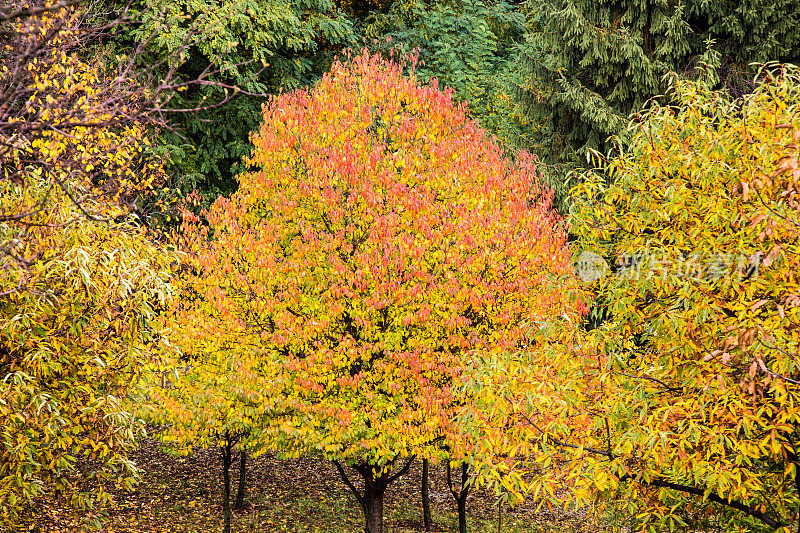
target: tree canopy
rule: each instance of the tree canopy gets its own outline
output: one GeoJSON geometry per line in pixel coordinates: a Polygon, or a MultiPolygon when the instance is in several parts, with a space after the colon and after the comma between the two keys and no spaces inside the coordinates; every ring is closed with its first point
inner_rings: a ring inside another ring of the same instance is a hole
{"type": "Polygon", "coordinates": [[[66,52],[84,37],[77,13],[68,8],[24,16],[13,22],[15,35],[0,61],[0,86],[4,87],[1,126],[3,170],[0,191],[0,385],[0,527],[16,529],[44,495],[69,494],[69,503],[88,521],[96,520],[109,498],[109,487],[130,486],[137,472],[126,454],[142,424],[136,407],[129,400],[140,391],[139,377],[151,347],[161,339],[153,319],[171,295],[168,270],[173,253],[151,242],[140,221],[124,207],[140,191],[149,189],[162,175],[160,165],[142,157],[148,141],[136,99],[120,104],[118,94],[137,95],[130,79],[111,78],[103,63],[90,64],[66,52]]]}
{"type": "Polygon", "coordinates": [[[569,168],[586,161],[586,150],[596,150],[603,154],[613,146],[612,137],[625,135],[628,114],[641,110],[650,99],[664,94],[667,88],[665,75],[674,72],[686,77],[694,76],[700,59],[708,47],[719,53],[720,82],[735,97],[751,90],[754,71],[749,64],[754,61],[800,61],[797,26],[800,13],[793,1],[765,2],[758,0],[738,2],[619,0],[597,2],[589,0],[533,0],[525,4],[528,30],[509,78],[510,88],[538,129],[528,148],[537,152],[547,164],[559,166],[555,171],[563,182],[569,168]]]}
{"type": "Polygon", "coordinates": [[[312,83],[329,66],[336,51],[356,43],[353,22],[333,3],[326,1],[293,2],[244,0],[227,2],[170,0],[141,0],[133,3],[133,17],[138,23],[127,27],[127,33],[143,47],[142,62],[159,63],[164,72],[175,71],[176,83],[166,108],[185,110],[170,117],[174,129],[164,131],[161,138],[171,163],[169,171],[177,175],[176,185],[186,194],[198,189],[208,206],[220,193],[230,194],[236,188],[235,175],[242,171],[241,160],[249,154],[248,134],[259,125],[261,105],[270,94],[312,83]],[[173,61],[163,63],[164,57],[173,57],[173,61]]]}
{"type": "Polygon", "coordinates": [[[182,314],[198,336],[245,361],[253,371],[265,373],[283,401],[263,422],[274,427],[271,445],[296,453],[314,451],[329,459],[358,466],[369,488],[360,497],[370,531],[381,531],[371,516],[390,478],[387,470],[402,457],[431,456],[436,442],[447,438],[453,411],[460,403],[459,379],[474,350],[494,351],[526,344],[531,319],[565,313],[575,314],[581,304],[568,298],[572,278],[566,236],[551,206],[552,195],[538,184],[532,157],[523,153],[512,163],[451,98],[451,93],[401,76],[402,66],[364,53],[345,64],[339,63],[314,88],[274,97],[264,111],[264,126],[253,136],[254,152],[247,162],[252,171],[240,176],[240,188],[230,199],[220,198],[205,215],[208,223],[186,225],[195,273],[187,278],[200,297],[182,302],[182,314]]]}
{"type": "Polygon", "coordinates": [[[737,101],[714,89],[713,70],[699,82],[674,81],[671,106],[658,107],[630,125],[631,143],[603,164],[601,172],[587,174],[576,195],[572,230],[577,236],[575,253],[591,254],[596,264],[606,258],[609,268],[593,276],[597,310],[604,313],[598,326],[584,333],[563,322],[554,330],[561,342],[548,345],[543,356],[554,371],[552,383],[543,385],[539,374],[529,369],[503,365],[501,381],[487,387],[484,396],[504,403],[521,425],[507,435],[511,443],[525,441],[529,451],[550,473],[533,483],[543,494],[565,485],[578,505],[595,498],[605,508],[615,507],[631,520],[616,525],[654,531],[705,524],[731,531],[787,530],[799,515],[797,404],[800,383],[797,358],[800,327],[797,269],[800,216],[797,200],[800,81],[795,67],[776,67],[763,72],[763,81],[751,95],[737,101]]]}

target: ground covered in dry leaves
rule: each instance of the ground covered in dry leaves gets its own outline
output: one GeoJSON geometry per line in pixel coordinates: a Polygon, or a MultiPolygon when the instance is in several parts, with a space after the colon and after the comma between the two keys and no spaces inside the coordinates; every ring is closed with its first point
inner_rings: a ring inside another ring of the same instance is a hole
{"type": "MultiPolygon", "coordinates": [[[[195,533],[218,532],[222,530],[221,491],[221,459],[217,450],[200,450],[187,457],[175,457],[163,452],[155,441],[147,440],[136,451],[134,458],[142,472],[142,480],[133,492],[117,494],[103,533],[143,533],[166,532],[195,533]]],[[[313,457],[285,460],[263,456],[249,461],[245,510],[234,511],[232,526],[233,533],[258,532],[358,533],[363,531],[363,520],[358,503],[340,479],[332,463],[313,457]]],[[[596,529],[584,513],[576,514],[537,510],[533,502],[527,502],[515,509],[501,509],[498,524],[498,506],[492,495],[482,491],[471,495],[468,501],[469,532],[536,533],[590,532],[596,529]]],[[[420,494],[421,462],[415,462],[410,471],[389,487],[385,500],[385,522],[387,533],[406,533],[423,531],[420,494]]],[[[457,531],[455,503],[447,487],[443,465],[431,465],[430,492],[435,531],[457,531]]],[[[42,506],[28,531],[39,533],[79,531],[78,521],[66,517],[55,501],[42,506]]],[[[236,461],[232,473],[232,500],[235,493],[238,470],[236,461]]]]}

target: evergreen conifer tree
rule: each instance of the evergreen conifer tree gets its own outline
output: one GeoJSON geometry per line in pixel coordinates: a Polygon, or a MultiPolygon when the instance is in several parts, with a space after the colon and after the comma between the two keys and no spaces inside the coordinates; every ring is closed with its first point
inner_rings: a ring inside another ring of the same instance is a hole
{"type": "Polygon", "coordinates": [[[538,129],[528,148],[533,149],[563,177],[565,169],[585,159],[587,148],[606,152],[608,137],[622,132],[630,113],[642,108],[649,99],[665,91],[665,74],[671,71],[689,76],[709,44],[721,54],[720,80],[733,92],[748,91],[748,82],[752,77],[751,62],[779,61],[796,63],[800,57],[800,11],[795,0],[745,0],[738,3],[702,0],[527,0],[528,30],[516,59],[516,67],[508,79],[512,94],[538,129]]]}

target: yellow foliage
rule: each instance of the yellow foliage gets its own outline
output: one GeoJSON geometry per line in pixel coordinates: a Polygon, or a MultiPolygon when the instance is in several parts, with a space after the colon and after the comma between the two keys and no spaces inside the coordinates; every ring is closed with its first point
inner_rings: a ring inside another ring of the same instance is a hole
{"type": "Polygon", "coordinates": [[[610,456],[593,455],[585,469],[574,475],[578,484],[609,497],[623,495],[629,511],[659,501],[666,507],[652,511],[641,522],[666,527],[673,520],[711,516],[720,524],[737,525],[759,523],[776,529],[798,519],[796,479],[800,389],[800,297],[800,212],[798,154],[800,135],[800,72],[791,67],[763,71],[763,80],[754,93],[734,102],[710,90],[706,83],[675,82],[676,106],[656,108],[641,121],[631,123],[632,144],[603,166],[608,176],[590,175],[579,189],[574,218],[581,245],[616,263],[616,270],[596,282],[599,301],[606,309],[607,321],[588,335],[608,359],[596,373],[582,373],[580,378],[603,387],[604,395],[593,400],[596,433],[587,433],[583,444],[610,451],[610,456]],[[677,513],[674,506],[694,500],[698,489],[697,512],[677,513]],[[601,472],[633,482],[600,486],[601,472]],[[737,512],[722,505],[723,501],[738,502],[737,512]]]}
{"type": "Polygon", "coordinates": [[[0,179],[0,451],[0,527],[19,525],[40,496],[57,491],[68,495],[76,509],[99,508],[109,502],[108,486],[130,486],[137,472],[125,456],[142,424],[131,396],[137,393],[143,365],[160,336],[151,323],[169,297],[169,253],[149,241],[145,232],[117,203],[161,178],[159,164],[142,161],[145,133],[141,125],[125,123],[125,116],[110,115],[97,103],[106,87],[102,64],[88,63],[63,50],[80,36],[65,30],[47,32],[60,23],[75,16],[62,9],[20,22],[15,27],[31,40],[44,39],[45,55],[27,65],[30,97],[15,119],[41,125],[14,140],[11,155],[17,167],[3,172],[21,172],[22,180],[0,179]]]}
{"type": "Polygon", "coordinates": [[[533,349],[482,360],[470,385],[479,408],[463,417],[465,432],[485,436],[477,478],[507,486],[520,471],[531,473],[524,487],[556,504],[590,505],[612,518],[612,527],[651,531],[709,527],[730,531],[785,531],[798,520],[798,468],[800,405],[800,197],[800,71],[794,67],[765,68],[755,93],[733,101],[711,90],[707,82],[675,81],[671,106],[657,107],[630,125],[630,145],[602,161],[602,168],[587,174],[577,190],[571,219],[576,258],[589,256],[609,267],[586,281],[596,297],[590,332],[567,319],[543,321],[533,349]]]}

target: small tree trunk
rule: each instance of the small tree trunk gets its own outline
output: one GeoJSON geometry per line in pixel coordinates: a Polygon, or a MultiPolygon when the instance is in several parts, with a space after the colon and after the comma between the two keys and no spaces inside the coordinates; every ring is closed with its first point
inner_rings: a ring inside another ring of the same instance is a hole
{"type": "Polygon", "coordinates": [[[457,505],[459,528],[459,533],[467,533],[466,507],[466,498],[457,500],[457,505]]]}
{"type": "Polygon", "coordinates": [[[459,491],[456,491],[452,483],[451,469],[449,461],[447,464],[447,482],[451,492],[457,504],[459,527],[459,533],[467,533],[466,505],[469,489],[467,483],[469,478],[468,473],[468,466],[465,462],[461,464],[461,479],[459,491]]]}
{"type": "Polygon", "coordinates": [[[467,533],[466,508],[466,502],[469,490],[468,481],[468,465],[462,462],[461,488],[458,499],[459,527],[459,533],[467,533]]]}
{"type": "Polygon", "coordinates": [[[240,454],[239,477],[236,499],[233,508],[238,510],[243,509],[244,505],[245,488],[246,480],[246,460],[247,456],[246,452],[243,448],[240,454]]]}
{"type": "Polygon", "coordinates": [[[429,494],[429,463],[428,459],[423,459],[422,464],[422,489],[421,487],[422,495],[423,521],[425,530],[431,531],[432,525],[431,512],[429,494]]]}
{"type": "MultiPolygon", "coordinates": [[[[795,482],[797,493],[800,494],[800,463],[795,462],[794,467],[795,465],[795,482]]],[[[798,524],[797,529],[798,533],[800,533],[800,504],[798,504],[798,524]]]]}
{"type": "Polygon", "coordinates": [[[223,495],[222,499],[224,520],[223,533],[231,533],[230,487],[231,489],[230,470],[232,460],[232,451],[233,445],[226,431],[226,438],[225,443],[221,448],[223,463],[223,495]]]}

